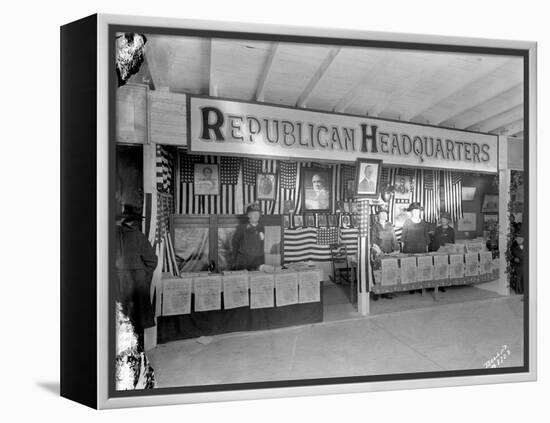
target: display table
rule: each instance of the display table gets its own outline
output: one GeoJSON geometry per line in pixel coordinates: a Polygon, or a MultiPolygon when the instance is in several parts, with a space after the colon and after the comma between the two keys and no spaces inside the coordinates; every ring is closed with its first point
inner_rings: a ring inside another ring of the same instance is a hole
{"type": "Polygon", "coordinates": [[[468,285],[487,282],[498,279],[499,275],[498,259],[492,259],[492,252],[486,251],[456,254],[441,253],[437,252],[424,254],[396,254],[381,256],[378,261],[373,262],[373,269],[374,283],[370,287],[371,292],[379,294],[429,288],[434,288],[461,285],[468,285]]]}
{"type": "Polygon", "coordinates": [[[163,280],[161,315],[157,319],[157,342],[162,343],[178,340],[233,332],[262,330],[322,322],[323,318],[323,298],[321,286],[321,272],[315,268],[305,268],[296,270],[279,270],[275,272],[226,272],[222,275],[205,273],[199,274],[183,274],[179,277],[165,276],[163,280]]]}

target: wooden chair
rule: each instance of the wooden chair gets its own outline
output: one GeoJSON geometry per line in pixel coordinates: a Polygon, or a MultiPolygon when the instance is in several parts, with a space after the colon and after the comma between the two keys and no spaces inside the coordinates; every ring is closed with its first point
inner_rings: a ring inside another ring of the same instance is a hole
{"type": "Polygon", "coordinates": [[[330,249],[332,264],[332,275],[331,279],[334,283],[339,284],[343,282],[350,283],[351,281],[351,268],[348,260],[347,247],[345,244],[331,244],[330,249]]]}

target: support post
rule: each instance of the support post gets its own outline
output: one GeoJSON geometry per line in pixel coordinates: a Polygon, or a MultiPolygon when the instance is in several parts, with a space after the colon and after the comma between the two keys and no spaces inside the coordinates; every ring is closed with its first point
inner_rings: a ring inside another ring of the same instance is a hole
{"type": "Polygon", "coordinates": [[[372,274],[371,270],[370,253],[370,202],[364,202],[366,208],[367,206],[367,213],[366,236],[358,236],[358,254],[357,258],[358,278],[358,310],[361,315],[368,315],[370,312],[370,304],[369,281],[370,275],[372,274]]]}

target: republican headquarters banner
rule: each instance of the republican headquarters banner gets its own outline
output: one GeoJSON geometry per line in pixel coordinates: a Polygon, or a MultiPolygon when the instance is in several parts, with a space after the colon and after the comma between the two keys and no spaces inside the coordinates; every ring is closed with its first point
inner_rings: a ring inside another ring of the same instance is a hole
{"type": "Polygon", "coordinates": [[[354,162],[359,158],[381,159],[386,164],[391,165],[451,169],[480,172],[498,172],[498,137],[494,135],[448,129],[438,127],[326,112],[314,111],[263,104],[224,100],[207,97],[187,96],[188,149],[194,153],[211,153],[235,155],[254,155],[272,158],[289,158],[338,162],[354,162]]]}

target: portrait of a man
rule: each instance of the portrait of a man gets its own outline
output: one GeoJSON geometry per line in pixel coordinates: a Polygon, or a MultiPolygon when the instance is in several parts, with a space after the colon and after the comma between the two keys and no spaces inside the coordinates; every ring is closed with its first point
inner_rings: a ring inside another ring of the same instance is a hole
{"type": "Polygon", "coordinates": [[[412,192],[411,187],[411,177],[406,175],[396,175],[396,182],[394,187],[395,199],[405,199],[410,200],[412,192]]]}
{"type": "Polygon", "coordinates": [[[212,164],[200,164],[196,163],[194,170],[194,190],[195,195],[219,195],[219,172],[218,165],[212,164]]]}
{"type": "Polygon", "coordinates": [[[381,168],[381,161],[373,160],[359,160],[357,165],[356,184],[356,194],[359,196],[364,196],[374,198],[378,196],[380,174],[381,168]]]}
{"type": "Polygon", "coordinates": [[[256,198],[259,200],[269,200],[273,201],[276,197],[276,175],[271,173],[262,173],[257,175],[256,187],[257,189],[256,198]]]}
{"type": "Polygon", "coordinates": [[[329,211],[331,208],[331,197],[332,177],[330,169],[303,168],[302,182],[304,203],[304,209],[307,211],[329,211]]]}

